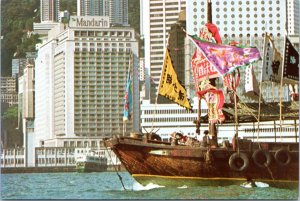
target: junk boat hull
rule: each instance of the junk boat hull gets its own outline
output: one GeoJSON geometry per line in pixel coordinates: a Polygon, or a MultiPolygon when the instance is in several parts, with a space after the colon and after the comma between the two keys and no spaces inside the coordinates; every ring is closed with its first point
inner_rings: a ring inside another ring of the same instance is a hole
{"type": "Polygon", "coordinates": [[[223,185],[240,184],[243,182],[251,180],[265,182],[272,186],[281,187],[294,186],[298,186],[299,178],[299,157],[298,153],[299,147],[299,143],[262,143],[258,144],[247,140],[239,140],[239,151],[233,149],[229,143],[226,147],[215,147],[217,148],[196,146],[176,145],[166,142],[135,137],[115,137],[105,141],[105,145],[111,148],[134,179],[143,185],[154,183],[159,185],[168,186],[197,185],[223,185]]]}

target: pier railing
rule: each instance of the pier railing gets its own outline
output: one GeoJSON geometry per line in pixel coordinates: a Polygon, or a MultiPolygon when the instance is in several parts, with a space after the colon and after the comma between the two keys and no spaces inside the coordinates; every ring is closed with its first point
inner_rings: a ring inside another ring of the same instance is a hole
{"type": "MultiPolygon", "coordinates": [[[[36,147],[32,155],[27,157],[27,164],[25,164],[25,148],[21,148],[1,149],[1,167],[5,168],[14,167],[67,167],[71,167],[75,166],[75,155],[76,147],[36,147]]],[[[120,165],[120,162],[112,151],[108,150],[110,153],[103,149],[104,157],[108,158],[108,165],[120,165]]]]}

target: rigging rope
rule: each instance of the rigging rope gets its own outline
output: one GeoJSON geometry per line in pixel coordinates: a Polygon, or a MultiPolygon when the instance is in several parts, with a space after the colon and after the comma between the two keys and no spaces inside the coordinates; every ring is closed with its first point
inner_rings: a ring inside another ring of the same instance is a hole
{"type": "Polygon", "coordinates": [[[126,191],[126,189],[123,182],[121,175],[119,175],[118,171],[114,163],[113,162],[112,158],[104,142],[104,145],[109,156],[114,168],[119,179],[125,191],[126,191]]]}

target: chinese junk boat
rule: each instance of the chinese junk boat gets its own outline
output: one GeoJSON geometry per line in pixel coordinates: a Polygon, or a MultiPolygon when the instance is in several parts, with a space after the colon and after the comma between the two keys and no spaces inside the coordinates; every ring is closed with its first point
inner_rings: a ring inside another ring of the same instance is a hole
{"type": "MultiPolygon", "coordinates": [[[[248,140],[238,139],[234,148],[234,144],[224,142],[224,146],[218,145],[204,146],[200,143],[195,142],[190,144],[184,144],[176,143],[181,138],[180,134],[177,134],[175,141],[170,143],[157,140],[157,136],[153,134],[140,135],[134,134],[130,137],[116,137],[105,141],[106,145],[111,148],[134,179],[143,185],[153,183],[164,186],[203,185],[221,185],[240,184],[244,181],[248,180],[258,181],[267,183],[271,186],[281,187],[285,187],[289,186],[294,187],[298,187],[299,172],[299,143],[259,142],[253,142],[248,140]]],[[[298,112],[299,104],[289,106],[290,110],[285,112],[291,114],[298,112]]]]}
{"type": "MultiPolygon", "coordinates": [[[[240,184],[246,181],[251,182],[264,182],[272,186],[286,187],[291,186],[297,187],[299,182],[299,145],[297,133],[295,142],[263,142],[256,140],[241,139],[238,135],[238,126],[244,123],[254,122],[258,127],[252,130],[259,135],[259,129],[260,122],[270,121],[271,122],[280,121],[280,132],[282,132],[282,122],[288,120],[294,120],[296,131],[299,117],[299,108],[298,97],[294,94],[292,101],[283,103],[281,97],[279,102],[266,103],[262,101],[261,92],[257,103],[241,103],[235,92],[239,82],[240,67],[252,67],[252,63],[262,59],[266,66],[266,47],[273,47],[264,45],[264,52],[261,58],[259,50],[253,47],[240,47],[235,44],[227,45],[221,44],[219,35],[210,20],[200,32],[199,36],[186,35],[197,47],[191,61],[191,66],[199,64],[205,70],[193,71],[196,91],[200,103],[202,98],[207,103],[208,111],[207,116],[198,115],[196,122],[196,133],[200,134],[200,123],[209,123],[209,133],[211,137],[210,144],[191,139],[181,143],[184,139],[181,133],[174,132],[170,142],[162,141],[156,133],[149,133],[145,134],[133,133],[129,136],[119,136],[104,140],[105,146],[111,148],[127,170],[137,182],[143,185],[151,183],[166,186],[199,185],[221,185],[240,184]],[[218,144],[218,135],[222,136],[222,132],[216,133],[216,123],[226,124],[230,122],[234,124],[232,132],[233,138],[232,142],[226,141],[218,144]],[[222,77],[224,87],[229,91],[231,103],[224,103],[224,97],[222,91],[217,89],[212,78],[222,77]],[[198,72],[205,72],[208,74],[202,76],[198,72]],[[206,65],[196,63],[205,61],[206,65]]],[[[178,81],[168,50],[166,50],[159,90],[159,94],[186,108],[191,109],[184,87],[178,81]]],[[[279,81],[282,90],[283,80],[289,80],[291,84],[298,83],[299,75],[298,76],[299,55],[286,38],[285,40],[283,60],[279,66],[279,81]],[[298,54],[294,59],[285,59],[293,54],[298,54]],[[290,72],[294,73],[293,77],[285,74],[290,72]]],[[[265,44],[270,41],[265,33],[265,44]]],[[[198,104],[198,113],[202,108],[198,104]]],[[[277,57],[275,53],[273,59],[277,57]]]]}

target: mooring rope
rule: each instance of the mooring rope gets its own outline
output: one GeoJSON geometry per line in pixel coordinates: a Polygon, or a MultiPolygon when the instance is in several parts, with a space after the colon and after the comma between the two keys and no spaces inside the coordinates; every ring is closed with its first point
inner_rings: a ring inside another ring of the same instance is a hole
{"type": "Polygon", "coordinates": [[[117,174],[120,181],[125,191],[126,191],[126,189],[123,182],[121,175],[119,174],[117,169],[114,163],[113,162],[112,158],[104,142],[104,145],[109,156],[113,166],[116,172],[116,174],[117,174]]]}

